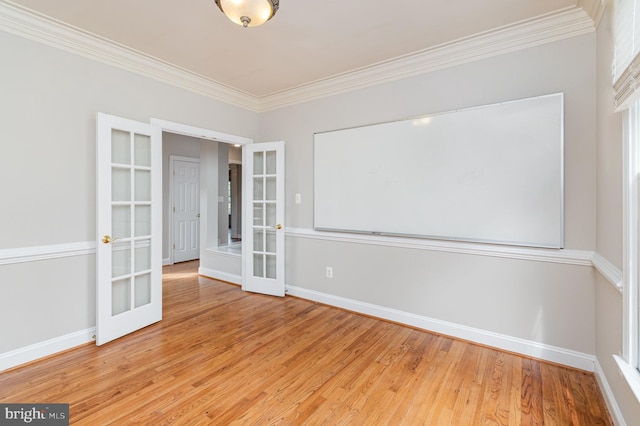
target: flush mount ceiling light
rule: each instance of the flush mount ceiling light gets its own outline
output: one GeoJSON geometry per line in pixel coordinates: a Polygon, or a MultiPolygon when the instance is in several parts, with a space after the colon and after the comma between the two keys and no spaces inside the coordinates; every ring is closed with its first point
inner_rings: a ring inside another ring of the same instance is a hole
{"type": "Polygon", "coordinates": [[[220,9],[232,22],[245,27],[253,27],[261,25],[273,17],[279,8],[279,0],[215,0],[215,2],[220,9]]]}

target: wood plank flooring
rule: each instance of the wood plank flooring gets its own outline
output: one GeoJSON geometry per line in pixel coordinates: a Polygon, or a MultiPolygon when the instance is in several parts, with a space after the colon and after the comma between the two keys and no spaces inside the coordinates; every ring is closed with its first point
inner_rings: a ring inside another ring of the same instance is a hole
{"type": "Polygon", "coordinates": [[[164,321],[98,348],[90,344],[0,374],[0,403],[69,403],[71,425],[193,425],[278,424],[289,425],[612,425],[593,374],[529,359],[291,297],[281,299],[243,292],[239,287],[196,276],[197,263],[189,262],[164,268],[164,321]]]}

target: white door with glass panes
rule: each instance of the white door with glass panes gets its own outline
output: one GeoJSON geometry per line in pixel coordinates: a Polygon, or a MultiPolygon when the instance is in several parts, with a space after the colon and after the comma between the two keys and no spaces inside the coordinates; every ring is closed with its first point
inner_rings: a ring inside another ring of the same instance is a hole
{"type": "Polygon", "coordinates": [[[244,180],[243,187],[244,199],[243,206],[245,213],[243,221],[243,265],[242,288],[247,291],[279,296],[285,296],[285,272],[284,193],[284,142],[274,142],[243,145],[243,172],[244,180]]]}
{"type": "Polygon", "coordinates": [[[162,316],[162,223],[161,216],[162,200],[161,129],[155,126],[105,114],[99,113],[97,119],[97,292],[96,344],[101,345],[129,333],[161,320],[162,316]]]}

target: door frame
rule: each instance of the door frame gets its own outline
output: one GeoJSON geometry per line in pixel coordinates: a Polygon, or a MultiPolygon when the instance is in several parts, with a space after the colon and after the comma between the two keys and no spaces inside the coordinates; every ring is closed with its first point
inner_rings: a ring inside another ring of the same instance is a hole
{"type": "Polygon", "coordinates": [[[169,215],[168,219],[169,223],[169,264],[174,264],[175,262],[174,250],[173,246],[175,242],[174,234],[175,232],[175,225],[174,221],[175,217],[175,212],[173,208],[174,204],[174,197],[175,185],[174,180],[175,176],[174,174],[175,170],[174,165],[174,161],[180,161],[200,163],[200,159],[193,157],[187,157],[175,155],[169,155],[169,215]]]}
{"type": "MultiPolygon", "coordinates": [[[[200,139],[204,139],[217,142],[221,142],[234,145],[247,145],[253,143],[253,139],[249,138],[225,133],[203,128],[151,117],[149,123],[153,126],[160,128],[161,132],[165,132],[187,136],[200,139]]],[[[243,243],[242,260],[244,266],[245,251],[243,243]]],[[[242,180],[244,178],[246,171],[243,166],[242,173],[242,180]]],[[[170,258],[173,262],[173,250],[170,250],[170,258]]],[[[244,213],[244,209],[248,207],[243,204],[242,208],[244,213]]],[[[240,274],[243,275],[243,269],[240,274]]]]}

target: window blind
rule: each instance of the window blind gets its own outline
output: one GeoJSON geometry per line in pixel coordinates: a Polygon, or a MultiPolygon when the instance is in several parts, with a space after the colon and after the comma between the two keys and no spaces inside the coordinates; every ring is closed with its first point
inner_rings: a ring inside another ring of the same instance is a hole
{"type": "Polygon", "coordinates": [[[615,96],[615,105],[618,110],[627,108],[631,102],[639,97],[640,93],[637,89],[640,77],[640,0],[615,0],[614,4],[614,41],[615,45],[613,65],[613,76],[615,96]]]}

